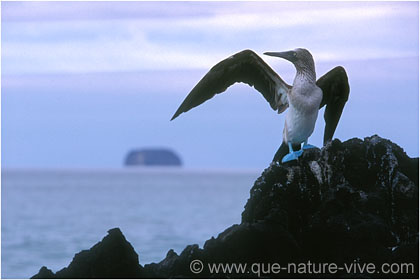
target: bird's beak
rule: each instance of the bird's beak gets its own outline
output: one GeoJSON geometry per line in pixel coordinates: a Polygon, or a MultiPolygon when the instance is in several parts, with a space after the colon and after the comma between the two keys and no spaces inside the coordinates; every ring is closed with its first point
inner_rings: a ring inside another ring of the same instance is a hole
{"type": "Polygon", "coordinates": [[[292,62],[294,62],[296,59],[295,52],[293,51],[286,51],[284,52],[265,52],[264,54],[269,56],[273,56],[283,58],[292,62]]]}

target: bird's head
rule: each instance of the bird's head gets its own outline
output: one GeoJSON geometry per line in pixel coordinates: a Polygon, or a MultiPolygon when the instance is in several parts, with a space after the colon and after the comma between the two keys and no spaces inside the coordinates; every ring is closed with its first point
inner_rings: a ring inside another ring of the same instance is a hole
{"type": "Polygon", "coordinates": [[[280,52],[265,52],[264,54],[266,55],[284,58],[285,59],[293,63],[298,71],[310,71],[315,72],[314,60],[311,54],[308,50],[302,48],[298,48],[290,51],[280,52]]]}

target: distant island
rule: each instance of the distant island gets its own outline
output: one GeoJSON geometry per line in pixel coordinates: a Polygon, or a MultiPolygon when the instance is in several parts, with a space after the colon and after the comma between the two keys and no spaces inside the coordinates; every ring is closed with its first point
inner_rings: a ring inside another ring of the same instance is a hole
{"type": "Polygon", "coordinates": [[[173,151],[169,149],[163,148],[147,148],[143,149],[138,149],[130,151],[126,157],[124,162],[125,166],[181,166],[182,164],[180,157],[173,151]]]}

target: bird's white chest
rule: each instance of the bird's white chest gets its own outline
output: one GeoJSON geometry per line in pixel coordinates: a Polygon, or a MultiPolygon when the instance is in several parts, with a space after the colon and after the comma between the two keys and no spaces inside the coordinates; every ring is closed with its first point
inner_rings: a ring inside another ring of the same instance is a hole
{"type": "Polygon", "coordinates": [[[289,103],[289,108],[286,113],[285,125],[283,135],[283,139],[286,143],[291,142],[295,144],[301,143],[307,139],[313,132],[318,114],[319,108],[322,98],[322,90],[313,84],[308,85],[304,83],[295,83],[288,97],[289,103]]]}

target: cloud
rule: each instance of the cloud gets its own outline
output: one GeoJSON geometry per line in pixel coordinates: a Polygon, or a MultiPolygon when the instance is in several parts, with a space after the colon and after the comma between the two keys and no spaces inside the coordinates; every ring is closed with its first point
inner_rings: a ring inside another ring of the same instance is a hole
{"type": "Polygon", "coordinates": [[[318,62],[385,58],[418,57],[418,8],[418,3],[368,3],[362,2],[334,3],[308,3],[272,2],[268,3],[242,2],[217,3],[213,2],[129,2],[21,2],[17,3],[7,2],[3,6],[2,58],[3,74],[32,73],[53,73],[57,72],[72,73],[184,69],[207,69],[232,53],[245,48],[252,48],[259,52],[267,50],[279,50],[303,46],[311,50],[318,62]]]}
{"type": "Polygon", "coordinates": [[[134,2],[128,1],[124,2],[92,1],[78,1],[74,2],[68,1],[40,1],[42,2],[28,1],[19,2],[2,2],[2,18],[6,21],[21,21],[25,22],[34,21],[51,21],[74,20],[106,20],[136,18],[171,17],[193,16],[213,13],[220,9],[224,4],[220,4],[188,2],[150,2],[146,1],[134,2]]]}
{"type": "MultiPolygon", "coordinates": [[[[127,30],[134,29],[131,23],[117,22],[122,30],[126,30],[121,33],[115,29],[115,24],[107,22],[97,27],[89,26],[99,32],[92,38],[85,38],[86,36],[80,34],[74,35],[79,26],[87,26],[82,23],[76,24],[69,22],[62,22],[53,27],[37,25],[37,28],[19,29],[24,34],[37,33],[44,37],[44,33],[55,33],[60,30],[68,35],[54,41],[35,39],[25,44],[19,41],[3,42],[3,53],[4,57],[3,72],[8,73],[36,73],[59,72],[97,72],[151,70],[156,69],[160,70],[180,68],[201,68],[206,67],[212,63],[212,57],[205,54],[205,50],[192,53],[186,52],[181,49],[153,43],[147,37],[147,33],[142,30],[126,33],[127,30]]],[[[80,32],[94,33],[86,30],[80,32]]]]}
{"type": "Polygon", "coordinates": [[[336,2],[250,2],[245,1],[231,2],[160,2],[156,1],[150,2],[91,2],[87,1],[69,2],[37,2],[26,1],[22,2],[2,2],[2,17],[4,21],[45,21],[76,20],[104,20],[136,18],[163,18],[196,17],[216,15],[242,15],[251,13],[262,14],[280,14],[284,12],[286,21],[293,22],[297,16],[307,21],[319,18],[323,20],[338,17],[349,17],[353,18],[379,15],[385,13],[414,13],[418,4],[414,2],[402,4],[387,2],[389,3],[349,2],[344,3],[336,2]]]}

